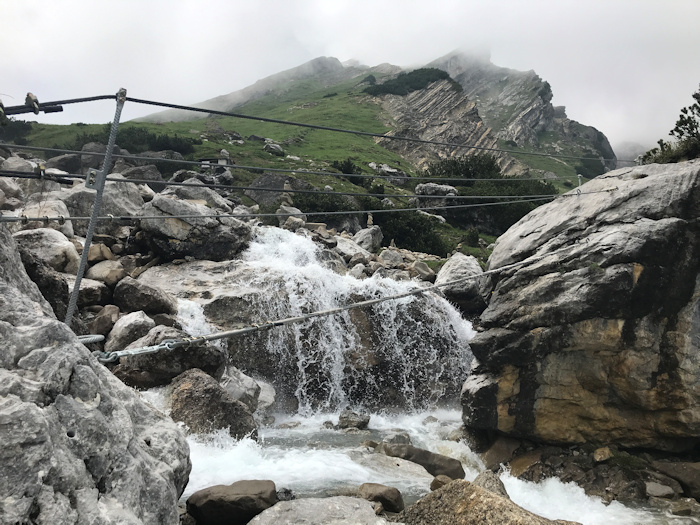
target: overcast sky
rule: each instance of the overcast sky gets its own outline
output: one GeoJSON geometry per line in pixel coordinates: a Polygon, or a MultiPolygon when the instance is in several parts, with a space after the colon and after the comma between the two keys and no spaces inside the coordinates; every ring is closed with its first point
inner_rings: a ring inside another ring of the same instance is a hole
{"type": "MultiPolygon", "coordinates": [[[[456,49],[489,49],[494,64],[520,70],[534,70],[552,85],[555,105],[565,105],[570,118],[602,130],[614,145],[630,140],[652,145],[660,138],[667,138],[683,106],[689,106],[700,81],[700,0],[195,0],[0,0],[0,97],[6,106],[22,104],[27,90],[36,94],[41,102],[114,93],[123,86],[132,97],[184,104],[194,103],[243,88],[257,80],[321,56],[333,56],[343,61],[354,58],[369,66],[387,62],[405,67],[422,65],[456,49]]],[[[50,123],[107,122],[114,116],[114,101],[65,106],[64,113],[26,117],[50,123]]],[[[122,115],[123,120],[154,112],[146,106],[127,104],[122,115]]]]}

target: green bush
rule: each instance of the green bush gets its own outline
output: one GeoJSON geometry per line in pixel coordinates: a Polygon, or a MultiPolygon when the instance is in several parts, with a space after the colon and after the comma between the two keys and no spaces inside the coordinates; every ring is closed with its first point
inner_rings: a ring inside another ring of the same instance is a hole
{"type": "MultiPolygon", "coordinates": [[[[456,187],[460,196],[513,196],[513,200],[530,195],[557,195],[557,190],[551,183],[534,180],[525,180],[514,177],[504,177],[501,173],[495,158],[488,154],[478,154],[442,160],[430,165],[425,172],[427,176],[462,180],[457,182],[449,181],[448,183],[456,187]],[[471,179],[488,179],[486,180],[469,180],[471,179]]],[[[522,217],[541,204],[541,202],[523,202],[519,201],[507,204],[448,209],[439,212],[452,225],[459,228],[478,227],[483,231],[499,235],[504,232],[522,217]]],[[[450,200],[448,206],[454,206],[465,204],[484,204],[501,202],[509,199],[486,198],[477,200],[450,200]]]]}
{"type": "Polygon", "coordinates": [[[384,237],[383,245],[388,245],[393,240],[398,247],[414,251],[434,254],[443,257],[447,256],[448,248],[442,239],[437,233],[435,220],[417,212],[398,211],[374,214],[374,223],[380,226],[384,237]]]}
{"type": "Polygon", "coordinates": [[[675,163],[681,161],[694,159],[700,157],[700,89],[692,95],[695,102],[691,106],[682,108],[679,118],[670,134],[676,140],[672,142],[667,142],[662,139],[658,141],[659,147],[647,151],[642,158],[642,163],[675,163]]]}
{"type": "Polygon", "coordinates": [[[462,91],[462,86],[450,78],[448,73],[442,70],[434,68],[421,68],[408,73],[401,73],[395,78],[387,81],[379,85],[373,85],[366,88],[363,91],[371,95],[376,96],[384,94],[393,94],[403,96],[411,92],[423,89],[433,82],[440,80],[451,80],[454,91],[462,91]]]}

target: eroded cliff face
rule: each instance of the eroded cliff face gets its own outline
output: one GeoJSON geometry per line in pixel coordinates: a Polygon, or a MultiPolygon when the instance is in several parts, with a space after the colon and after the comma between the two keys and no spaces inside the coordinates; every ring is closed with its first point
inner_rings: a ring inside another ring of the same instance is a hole
{"type": "Polygon", "coordinates": [[[531,212],[499,238],[489,262],[489,270],[544,255],[530,264],[491,276],[483,289],[488,306],[480,318],[482,330],[470,344],[477,363],[462,392],[463,416],[466,426],[552,443],[612,443],[630,447],[647,447],[675,451],[691,449],[700,439],[700,225],[700,160],[673,165],[652,165],[616,170],[581,186],[581,194],[571,193],[531,212]]]}
{"type": "MultiPolygon", "coordinates": [[[[568,118],[563,106],[556,107],[552,105],[552,87],[533,71],[519,71],[496,66],[486,57],[455,52],[433,62],[427,67],[436,67],[444,70],[463,87],[465,96],[474,101],[485,124],[494,130],[496,137],[501,140],[501,146],[511,149],[515,146],[538,148],[553,153],[562,153],[615,159],[615,155],[606,137],[595,128],[581,124],[568,118]]],[[[606,169],[615,169],[615,160],[603,163],[606,169]]]]}
{"type": "MultiPolygon", "coordinates": [[[[451,145],[425,144],[407,141],[379,139],[379,143],[388,149],[397,152],[416,166],[424,170],[430,163],[443,158],[479,153],[484,150],[451,146],[455,144],[466,144],[483,148],[498,148],[498,138],[481,118],[476,103],[463,92],[456,91],[450,81],[442,80],[431,84],[424,89],[412,92],[405,96],[387,95],[380,96],[382,107],[391,119],[389,125],[396,129],[391,135],[430,141],[441,142],[451,145]]],[[[502,172],[509,175],[523,174],[527,168],[507,154],[494,152],[502,172]]]]}

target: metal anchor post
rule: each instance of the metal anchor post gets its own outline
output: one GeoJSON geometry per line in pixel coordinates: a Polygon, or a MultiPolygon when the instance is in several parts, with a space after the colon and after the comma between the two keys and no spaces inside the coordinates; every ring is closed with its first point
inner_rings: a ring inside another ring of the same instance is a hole
{"type": "Polygon", "coordinates": [[[97,220],[99,215],[106,177],[109,172],[111,167],[113,150],[116,142],[116,136],[122,109],[126,100],[126,89],[122,88],[116,95],[117,105],[115,115],[112,124],[105,157],[102,169],[93,180],[88,176],[85,185],[88,188],[95,188],[96,192],[91,216],[80,263],[74,286],[71,295],[64,322],[70,327],[73,315],[76,310],[80,286],[88,261],[89,251],[97,220]]]}

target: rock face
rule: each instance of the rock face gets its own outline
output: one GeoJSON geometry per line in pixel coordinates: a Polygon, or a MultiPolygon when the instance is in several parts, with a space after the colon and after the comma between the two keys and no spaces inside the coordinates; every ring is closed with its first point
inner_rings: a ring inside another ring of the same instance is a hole
{"type": "Polygon", "coordinates": [[[554,521],[538,516],[518,506],[506,498],[463,480],[457,480],[429,494],[410,507],[399,514],[397,520],[408,525],[471,525],[496,523],[504,525],[522,525],[575,524],[560,520],[554,521]]]}
{"type": "Polygon", "coordinates": [[[96,361],[66,326],[55,319],[49,306],[24,271],[13,240],[4,227],[0,227],[0,408],[0,514],[2,523],[95,523],[116,524],[177,523],[177,501],[188,479],[190,468],[189,449],[182,433],[170,419],[152,409],[132,390],[124,386],[105,368],[96,361]]]}
{"type": "MultiPolygon", "coordinates": [[[[551,102],[553,96],[551,86],[533,71],[520,71],[499,67],[491,63],[489,57],[454,52],[438,59],[428,66],[443,69],[463,87],[465,96],[474,101],[484,125],[492,129],[492,133],[500,139],[511,142],[518,146],[525,145],[559,147],[565,145],[583,155],[615,159],[614,153],[606,137],[596,129],[571,120],[567,117],[564,107],[554,107],[551,102]]],[[[615,169],[615,160],[596,165],[599,174],[605,169],[615,169]]],[[[503,159],[498,159],[505,172],[513,168],[502,165],[503,159]]],[[[574,167],[581,173],[584,168],[580,164],[574,167]]]]}
{"type": "Polygon", "coordinates": [[[565,196],[530,213],[499,238],[488,264],[491,270],[532,257],[545,256],[523,266],[490,276],[484,294],[491,299],[481,318],[482,331],[469,343],[478,363],[462,390],[463,416],[466,426],[553,443],[614,443],[630,447],[648,447],[672,451],[689,449],[699,442],[700,416],[700,367],[695,356],[700,345],[700,240],[698,220],[700,209],[700,160],[672,165],[649,165],[612,172],[583,185],[580,195],[565,196]]]}

